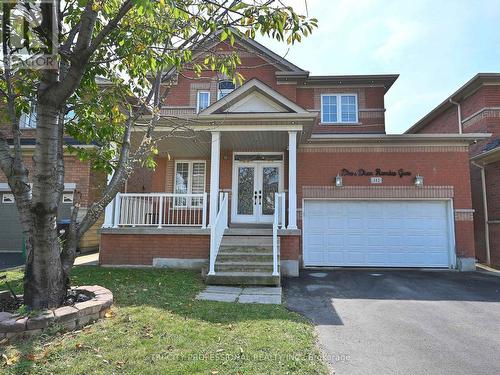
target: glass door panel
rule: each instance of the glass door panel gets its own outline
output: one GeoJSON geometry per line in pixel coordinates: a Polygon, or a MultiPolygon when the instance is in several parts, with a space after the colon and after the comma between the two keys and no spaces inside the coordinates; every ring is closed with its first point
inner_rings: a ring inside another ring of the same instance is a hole
{"type": "Polygon", "coordinates": [[[262,192],[261,211],[262,215],[274,215],[274,205],[275,193],[279,192],[279,184],[280,180],[279,171],[279,167],[275,166],[262,166],[262,192]]]}
{"type": "Polygon", "coordinates": [[[254,200],[255,172],[255,167],[251,166],[242,166],[238,168],[237,203],[237,215],[254,215],[254,200]]]}

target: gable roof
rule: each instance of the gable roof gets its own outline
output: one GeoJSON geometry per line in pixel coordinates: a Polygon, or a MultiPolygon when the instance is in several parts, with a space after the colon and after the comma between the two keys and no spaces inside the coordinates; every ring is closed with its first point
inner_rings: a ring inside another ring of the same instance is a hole
{"type": "Polygon", "coordinates": [[[487,83],[500,83],[500,73],[478,73],[441,103],[407,130],[405,133],[413,133],[417,132],[426,126],[432,121],[447,110],[455,105],[453,102],[457,103],[469,96],[477,90],[483,85],[487,83]]]}
{"type": "Polygon", "coordinates": [[[208,115],[217,114],[246,113],[291,113],[304,114],[309,112],[264,83],[256,78],[253,78],[248,81],[227,95],[199,113],[200,117],[208,115]]]}
{"type": "MultiPolygon", "coordinates": [[[[241,32],[233,27],[230,27],[235,39],[235,45],[238,44],[256,53],[257,55],[273,65],[281,71],[293,76],[296,75],[307,77],[309,72],[300,68],[255,40],[244,37],[241,32]]],[[[229,43],[225,41],[221,42],[219,37],[223,30],[219,30],[212,34],[209,35],[199,42],[197,47],[193,51],[193,59],[202,55],[211,48],[220,43],[229,43]]],[[[172,67],[165,72],[162,79],[166,79],[176,72],[176,68],[172,67]]]]}
{"type": "MultiPolygon", "coordinates": [[[[253,39],[245,37],[238,29],[231,27],[230,29],[234,36],[235,40],[235,45],[238,44],[249,49],[279,69],[291,73],[304,74],[308,74],[309,72],[302,69],[253,39]]],[[[228,43],[220,41],[220,34],[224,31],[220,29],[215,33],[207,37],[201,44],[201,46],[205,45],[208,49],[220,43],[228,43]]],[[[205,48],[202,48],[203,52],[205,52],[205,48]]]]}

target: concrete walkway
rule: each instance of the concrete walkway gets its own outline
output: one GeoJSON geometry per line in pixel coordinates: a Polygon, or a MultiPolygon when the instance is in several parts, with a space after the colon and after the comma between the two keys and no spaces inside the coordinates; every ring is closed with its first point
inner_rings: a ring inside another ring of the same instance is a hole
{"type": "Polygon", "coordinates": [[[240,287],[218,286],[207,286],[206,289],[197,295],[195,299],[202,300],[225,302],[252,303],[267,304],[281,304],[282,288],[280,287],[240,287]]]}
{"type": "Polygon", "coordinates": [[[94,253],[92,254],[82,255],[77,257],[75,260],[74,265],[98,265],[99,253],[94,253]]]}

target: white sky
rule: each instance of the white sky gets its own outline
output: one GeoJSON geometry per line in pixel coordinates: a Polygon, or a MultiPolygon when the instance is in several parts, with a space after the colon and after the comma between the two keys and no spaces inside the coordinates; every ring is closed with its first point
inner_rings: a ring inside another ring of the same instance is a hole
{"type": "MultiPolygon", "coordinates": [[[[398,73],[400,77],[386,95],[386,127],[388,133],[402,133],[477,73],[482,72],[500,72],[500,1],[496,0],[340,0],[307,0],[309,16],[319,19],[319,27],[301,43],[291,47],[272,40],[259,40],[265,45],[281,55],[287,53],[286,58],[303,69],[310,71],[312,75],[365,74],[398,73]]],[[[305,14],[304,0],[287,0],[283,2],[293,5],[296,11],[305,14]]]]}

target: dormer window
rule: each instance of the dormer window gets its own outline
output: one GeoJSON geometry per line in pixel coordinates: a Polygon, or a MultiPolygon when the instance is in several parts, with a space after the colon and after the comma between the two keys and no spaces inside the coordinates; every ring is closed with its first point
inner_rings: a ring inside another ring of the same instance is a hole
{"type": "Polygon", "coordinates": [[[218,100],[219,100],[224,97],[230,93],[235,90],[235,85],[232,81],[228,80],[223,80],[218,83],[218,100]]]}

